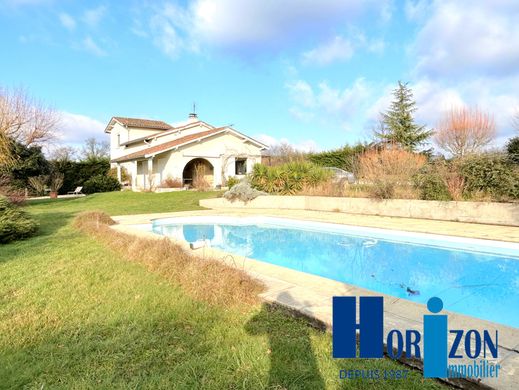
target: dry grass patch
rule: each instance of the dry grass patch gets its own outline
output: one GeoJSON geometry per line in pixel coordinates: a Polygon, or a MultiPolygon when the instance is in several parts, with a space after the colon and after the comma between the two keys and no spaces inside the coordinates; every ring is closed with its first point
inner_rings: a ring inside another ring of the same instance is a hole
{"type": "Polygon", "coordinates": [[[311,186],[306,185],[300,193],[301,195],[316,196],[342,197],[345,196],[346,190],[349,184],[340,181],[336,181],[332,179],[328,179],[327,181],[311,186]]]}
{"type": "Polygon", "coordinates": [[[264,287],[261,283],[253,279],[243,271],[226,265],[216,260],[203,259],[197,256],[193,256],[167,238],[161,239],[143,238],[115,231],[109,227],[115,223],[108,215],[102,212],[94,211],[79,214],[74,221],[74,226],[105,244],[129,260],[143,264],[151,271],[159,274],[171,282],[180,285],[185,292],[196,299],[218,305],[233,307],[247,306],[259,302],[258,294],[262,292],[264,287]]]}

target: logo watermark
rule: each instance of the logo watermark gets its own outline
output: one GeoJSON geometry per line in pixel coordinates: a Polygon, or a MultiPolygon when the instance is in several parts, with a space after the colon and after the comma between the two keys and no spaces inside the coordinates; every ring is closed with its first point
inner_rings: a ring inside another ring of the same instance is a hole
{"type": "MultiPolygon", "coordinates": [[[[413,329],[400,330],[396,329],[390,330],[384,339],[383,297],[359,297],[359,319],[357,323],[356,297],[333,297],[333,358],[357,358],[357,330],[359,334],[359,358],[384,358],[384,340],[387,346],[387,356],[393,359],[400,359],[404,353],[406,357],[415,357],[423,360],[423,372],[425,378],[479,378],[498,377],[501,366],[490,361],[486,358],[498,359],[498,331],[494,331],[470,329],[448,329],[448,316],[440,313],[443,308],[443,301],[437,297],[430,298],[427,304],[429,313],[423,316],[423,332],[413,329]],[[450,364],[448,359],[469,359],[471,363],[450,364]],[[453,336],[453,341],[449,349],[448,340],[449,333],[453,336]]],[[[341,379],[364,377],[364,372],[343,370],[340,374],[341,379]]],[[[385,372],[377,372],[366,375],[368,379],[388,378],[385,372]]],[[[401,373],[390,373],[391,378],[404,378],[408,376],[401,373]]]]}

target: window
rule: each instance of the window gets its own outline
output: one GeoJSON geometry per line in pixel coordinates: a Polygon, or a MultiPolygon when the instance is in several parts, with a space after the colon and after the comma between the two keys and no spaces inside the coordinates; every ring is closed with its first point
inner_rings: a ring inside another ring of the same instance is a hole
{"type": "Polygon", "coordinates": [[[121,143],[120,134],[117,134],[117,141],[119,147],[121,143]]]}
{"type": "Polygon", "coordinates": [[[243,158],[236,158],[235,161],[235,174],[238,175],[245,175],[247,172],[246,165],[247,159],[243,158]]]}

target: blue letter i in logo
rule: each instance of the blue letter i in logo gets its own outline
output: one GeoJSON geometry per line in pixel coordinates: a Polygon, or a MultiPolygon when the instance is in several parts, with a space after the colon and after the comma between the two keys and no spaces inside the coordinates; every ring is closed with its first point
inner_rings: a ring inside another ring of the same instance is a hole
{"type": "MultiPolygon", "coordinates": [[[[424,315],[424,377],[429,378],[443,378],[447,377],[447,315],[432,314],[424,315]]],[[[428,300],[427,306],[430,313],[439,313],[443,307],[443,303],[441,299],[437,297],[433,297],[428,300]]]]}

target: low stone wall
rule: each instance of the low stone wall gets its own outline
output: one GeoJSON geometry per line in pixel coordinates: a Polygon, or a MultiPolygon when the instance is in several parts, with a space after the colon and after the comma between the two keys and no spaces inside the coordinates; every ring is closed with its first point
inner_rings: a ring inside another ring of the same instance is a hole
{"type": "Polygon", "coordinates": [[[515,226],[519,226],[519,204],[484,202],[471,202],[408,200],[381,200],[362,198],[350,198],[307,196],[261,196],[246,204],[240,201],[230,202],[222,198],[200,200],[200,205],[209,208],[222,208],[287,209],[310,210],[341,212],[352,214],[358,214],[440,220],[491,224],[515,226]]]}

